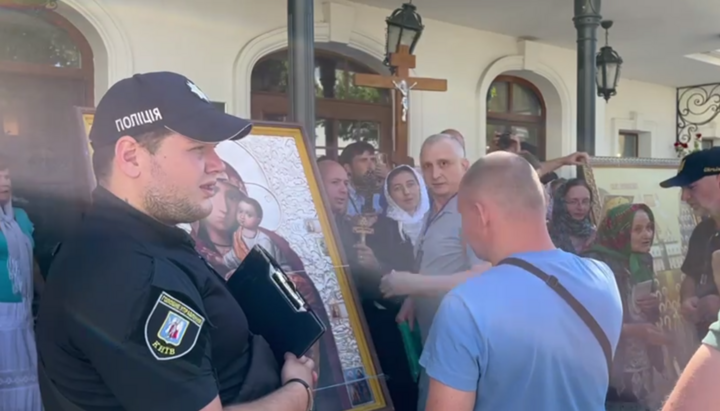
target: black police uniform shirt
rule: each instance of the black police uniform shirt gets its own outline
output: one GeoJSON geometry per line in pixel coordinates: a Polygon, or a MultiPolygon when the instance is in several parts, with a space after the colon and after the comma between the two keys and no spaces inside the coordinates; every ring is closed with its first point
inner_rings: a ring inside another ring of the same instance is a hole
{"type": "Polygon", "coordinates": [[[94,192],[94,204],[72,239],[64,242],[52,264],[39,312],[36,335],[38,350],[48,376],[63,396],[87,411],[132,410],[181,410],[196,411],[209,404],[218,393],[224,404],[255,400],[273,391],[280,386],[278,363],[263,338],[250,334],[244,313],[225,287],[224,281],[195,251],[193,242],[183,230],[165,225],[138,211],[101,187],[94,192]]]}
{"type": "Polygon", "coordinates": [[[706,219],[698,224],[691,234],[688,244],[688,250],[682,266],[681,271],[688,276],[694,279],[696,287],[696,296],[701,297],[713,294],[718,295],[718,290],[713,277],[711,258],[713,252],[720,249],[720,232],[717,228],[714,219],[706,219]]]}

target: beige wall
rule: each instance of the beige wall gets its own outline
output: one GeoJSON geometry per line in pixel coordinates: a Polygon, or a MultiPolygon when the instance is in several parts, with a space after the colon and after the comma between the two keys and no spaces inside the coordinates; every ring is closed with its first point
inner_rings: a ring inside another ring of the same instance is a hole
{"type": "MultiPolygon", "coordinates": [[[[195,81],[212,100],[225,102],[230,112],[244,116],[250,113],[249,79],[252,68],[259,58],[286,45],[286,0],[214,0],[210,2],[179,0],[164,2],[157,0],[63,0],[59,12],[67,16],[88,37],[96,56],[96,95],[100,97],[109,84],[136,72],[171,70],[181,72],[195,81]]],[[[540,87],[548,106],[547,155],[553,157],[575,150],[576,75],[575,51],[425,19],[425,31],[416,50],[418,68],[415,75],[448,79],[448,92],[413,92],[411,97],[410,142],[411,155],[417,156],[423,137],[449,127],[456,128],[466,134],[469,156],[476,158],[485,152],[485,95],[494,76],[505,73],[523,76],[540,87]]],[[[630,80],[622,80],[618,94],[607,104],[600,98],[597,102],[597,155],[614,155],[617,151],[617,130],[631,130],[642,132],[641,153],[658,157],[674,157],[672,145],[675,137],[675,90],[670,87],[630,80]]],[[[384,21],[391,11],[344,2],[328,3],[316,1],[316,41],[320,43],[335,42],[361,51],[380,60],[384,52],[384,21]]]]}

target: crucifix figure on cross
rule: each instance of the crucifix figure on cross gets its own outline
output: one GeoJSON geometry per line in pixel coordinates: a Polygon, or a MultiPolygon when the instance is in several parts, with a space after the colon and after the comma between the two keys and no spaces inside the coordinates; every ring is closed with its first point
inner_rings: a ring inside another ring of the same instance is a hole
{"type": "Polygon", "coordinates": [[[415,68],[415,56],[410,54],[409,47],[400,45],[396,52],[391,54],[389,59],[393,72],[391,76],[386,76],[371,74],[355,74],[354,85],[393,90],[394,117],[393,121],[394,125],[394,150],[390,157],[395,164],[412,164],[412,159],[408,157],[408,126],[410,102],[410,91],[437,91],[442,92],[447,91],[447,80],[441,79],[410,77],[409,70],[415,68]]]}
{"type": "Polygon", "coordinates": [[[404,79],[399,82],[393,81],[396,89],[401,93],[402,97],[401,105],[402,107],[402,115],[401,122],[407,122],[407,116],[409,109],[409,91],[413,89],[417,85],[417,81],[410,86],[409,87],[405,79],[404,79]]]}

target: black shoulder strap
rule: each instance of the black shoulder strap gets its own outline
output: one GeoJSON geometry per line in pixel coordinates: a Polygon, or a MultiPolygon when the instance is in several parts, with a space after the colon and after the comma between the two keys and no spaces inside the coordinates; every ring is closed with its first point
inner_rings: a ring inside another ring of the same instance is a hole
{"type": "Polygon", "coordinates": [[[577,314],[591,331],[600,345],[606,358],[608,370],[608,376],[610,376],[610,371],[612,367],[612,350],[610,342],[605,333],[592,315],[559,281],[556,277],[546,273],[527,261],[518,258],[510,257],[501,261],[498,265],[505,264],[516,266],[534,275],[543,281],[561,297],[577,314]]]}
{"type": "Polygon", "coordinates": [[[79,407],[70,402],[57,388],[47,375],[43,362],[40,356],[38,354],[38,380],[44,409],[47,411],[84,411],[79,407]]]}

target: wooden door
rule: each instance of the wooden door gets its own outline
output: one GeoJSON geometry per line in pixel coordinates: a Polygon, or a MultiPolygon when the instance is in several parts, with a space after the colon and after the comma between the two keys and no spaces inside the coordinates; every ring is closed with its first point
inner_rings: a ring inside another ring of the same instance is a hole
{"type": "Polygon", "coordinates": [[[52,11],[37,11],[20,8],[0,8],[0,124],[0,154],[7,159],[13,183],[14,196],[18,197],[16,205],[26,210],[35,226],[35,255],[43,269],[52,250],[70,231],[79,218],[81,211],[89,201],[89,188],[86,173],[89,160],[84,155],[85,149],[80,127],[74,106],[93,106],[94,57],[89,44],[80,31],[62,16],[52,11]]]}
{"type": "Polygon", "coordinates": [[[15,204],[27,211],[36,228],[36,254],[45,259],[54,245],[64,237],[78,220],[83,208],[87,203],[90,190],[85,176],[88,160],[83,154],[83,139],[80,134],[74,107],[86,105],[87,85],[82,79],[49,77],[0,72],[0,123],[3,127],[0,133],[0,153],[9,164],[13,186],[14,195],[20,199],[15,204]]]}

